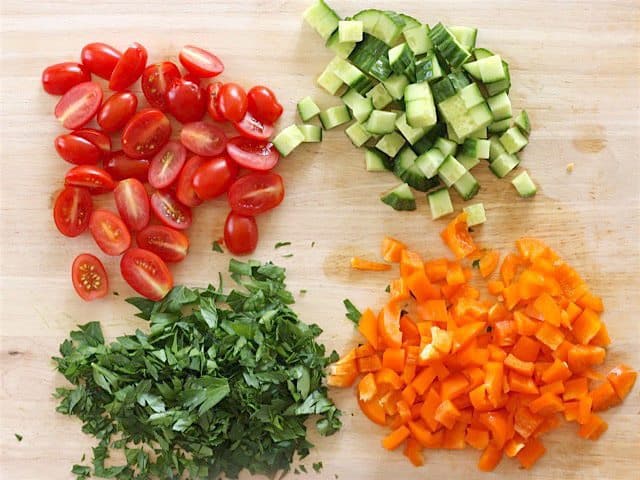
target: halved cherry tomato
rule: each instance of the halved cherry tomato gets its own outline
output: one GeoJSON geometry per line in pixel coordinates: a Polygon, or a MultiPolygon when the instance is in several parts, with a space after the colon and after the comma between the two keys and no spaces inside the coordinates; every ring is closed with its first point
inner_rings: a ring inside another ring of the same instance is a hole
{"type": "Polygon", "coordinates": [[[163,225],[151,225],[138,233],[136,239],[139,247],[152,252],[159,256],[163,260],[167,262],[180,262],[186,257],[189,246],[189,238],[181,232],[163,225]]]}
{"type": "Polygon", "coordinates": [[[266,140],[270,138],[274,131],[274,127],[270,125],[266,125],[258,120],[249,112],[247,112],[243,119],[239,122],[233,124],[237,131],[243,136],[257,140],[266,140]]]}
{"type": "Polygon", "coordinates": [[[122,135],[122,148],[125,154],[132,158],[148,158],[152,156],[162,148],[168,141],[172,130],[171,123],[167,117],[162,111],[152,108],[148,108],[139,111],[131,118],[124,128],[122,135]]]}
{"type": "Polygon", "coordinates": [[[177,181],[176,192],[176,196],[181,203],[190,207],[195,207],[202,204],[203,200],[198,197],[193,186],[193,178],[198,168],[204,163],[205,159],[195,154],[186,161],[181,171],[177,181]]]}
{"type": "Polygon", "coordinates": [[[204,121],[199,121],[185,124],[180,133],[180,141],[187,149],[198,155],[205,156],[216,156],[220,154],[225,150],[227,139],[223,131],[214,125],[204,121]]]}
{"type": "Polygon", "coordinates": [[[222,114],[218,111],[217,104],[218,100],[217,99],[220,88],[223,84],[220,82],[211,82],[207,87],[206,93],[207,103],[207,110],[210,116],[214,121],[219,122],[223,122],[226,120],[222,114]]]}
{"type": "Polygon", "coordinates": [[[65,93],[74,86],[91,80],[91,75],[89,71],[84,65],[73,62],[64,62],[49,66],[42,72],[42,82],[44,90],[48,93],[56,95],[61,95],[65,93]]]}
{"type": "Polygon", "coordinates": [[[91,165],[82,165],[74,167],[65,174],[65,186],[83,187],[88,189],[91,194],[102,194],[113,190],[116,185],[111,176],[104,169],[91,165]]]}
{"type": "Polygon", "coordinates": [[[229,140],[226,147],[228,155],[237,163],[242,167],[260,171],[266,171],[272,169],[277,163],[280,157],[279,153],[271,142],[260,141],[246,138],[241,136],[237,136],[229,140]]]}
{"type": "Polygon", "coordinates": [[[232,122],[240,122],[246,114],[248,104],[247,95],[244,89],[239,85],[235,83],[224,83],[220,89],[217,99],[217,109],[226,119],[232,122]]]}
{"type": "Polygon", "coordinates": [[[103,154],[96,145],[90,141],[74,134],[62,134],[55,138],[54,145],[57,152],[66,162],[78,165],[87,165],[96,164],[103,154]]]}
{"type": "Polygon", "coordinates": [[[76,237],[85,231],[89,225],[89,221],[93,208],[93,204],[91,196],[87,189],[68,186],[63,189],[56,199],[54,206],[53,213],[55,223],[59,231],[64,235],[70,237],[76,237]]]}
{"type": "Polygon", "coordinates": [[[238,166],[225,155],[207,160],[197,169],[193,179],[193,185],[196,195],[203,200],[211,199],[220,195],[226,191],[237,176],[238,172],[238,166]]]}
{"type": "Polygon", "coordinates": [[[97,83],[89,81],[78,84],[73,87],[66,92],[57,104],[54,112],[57,119],[61,121],[62,125],[66,128],[71,129],[76,129],[81,127],[93,118],[100,106],[103,96],[102,90],[97,83]]]}
{"type": "Polygon", "coordinates": [[[191,209],[185,205],[181,204],[173,193],[169,191],[157,191],[151,195],[151,208],[158,219],[167,226],[180,230],[186,229],[191,225],[192,219],[191,209]]]}
{"type": "Polygon", "coordinates": [[[173,288],[173,278],[167,266],[159,256],[149,251],[139,248],[132,248],[123,255],[120,264],[121,274],[126,282],[139,294],[153,301],[158,301],[165,297],[168,292],[173,288]]]}
{"type": "Polygon", "coordinates": [[[91,215],[89,223],[89,229],[97,245],[105,254],[113,256],[118,256],[127,250],[131,244],[131,236],[126,226],[120,217],[108,210],[102,209],[94,211],[91,215]]]}
{"type": "Polygon", "coordinates": [[[167,92],[166,97],[168,111],[181,123],[193,122],[202,119],[206,111],[206,98],[199,85],[193,82],[181,78],[174,81],[167,92]]]}
{"type": "Polygon", "coordinates": [[[150,207],[149,198],[144,186],[140,181],[134,178],[130,178],[119,182],[114,191],[114,197],[116,206],[120,216],[130,231],[139,231],[143,229],[148,225],[150,218],[150,207]]]}
{"type": "Polygon", "coordinates": [[[180,78],[180,72],[177,66],[171,62],[166,61],[159,63],[153,64],[147,67],[142,74],[141,83],[142,90],[145,97],[151,106],[163,110],[167,110],[166,95],[173,82],[180,78]]]}
{"type": "Polygon", "coordinates": [[[229,251],[234,254],[239,255],[252,253],[256,248],[258,240],[258,229],[256,221],[254,217],[240,215],[232,211],[230,211],[226,219],[224,227],[224,242],[229,251]]]}
{"type": "Polygon", "coordinates": [[[147,51],[141,44],[134,42],[125,50],[115,66],[109,80],[109,89],[116,91],[120,91],[124,90],[136,81],[142,74],[145,68],[147,59],[147,51]]]}
{"type": "Polygon", "coordinates": [[[185,147],[177,141],[170,141],[152,158],[149,169],[148,180],[151,185],[158,189],[166,188],[176,180],[186,160],[187,153],[185,147]]]}
{"type": "Polygon", "coordinates": [[[74,260],[72,266],[72,283],[75,290],[82,299],[88,301],[94,300],[103,297],[107,294],[109,285],[107,274],[101,261],[93,255],[86,253],[77,256],[74,260]]]}
{"type": "Polygon", "coordinates": [[[111,175],[114,180],[123,180],[129,178],[134,178],[143,182],[147,182],[150,161],[142,158],[138,159],[133,159],[126,156],[124,152],[121,150],[112,153],[108,159],[103,164],[105,170],[111,175]]]}
{"type": "Polygon", "coordinates": [[[262,86],[254,86],[249,91],[247,95],[248,99],[248,111],[258,120],[266,124],[274,124],[281,115],[282,115],[283,109],[282,105],[278,102],[274,93],[269,88],[262,86]]]}
{"type": "Polygon", "coordinates": [[[183,47],[179,54],[179,59],[183,66],[191,73],[202,78],[207,78],[214,77],[222,73],[224,69],[224,66],[217,56],[205,50],[194,46],[188,45],[183,47]]]}
{"type": "Polygon", "coordinates": [[[109,80],[116,65],[122,56],[121,52],[110,46],[104,43],[96,42],[85,45],[81,52],[81,62],[93,73],[107,80],[109,80]]]}
{"type": "Polygon", "coordinates": [[[285,194],[282,178],[278,174],[272,173],[252,173],[238,179],[229,187],[228,196],[229,202],[233,211],[241,215],[250,216],[254,216],[274,208],[282,202],[285,194]]]}
{"type": "Polygon", "coordinates": [[[97,122],[104,131],[108,133],[114,132],[121,129],[130,119],[134,114],[137,108],[138,102],[136,95],[127,91],[122,92],[118,92],[109,97],[102,105],[97,114],[97,122]]]}
{"type": "Polygon", "coordinates": [[[85,139],[89,141],[95,145],[101,152],[101,156],[109,155],[111,152],[111,140],[109,136],[102,132],[98,130],[90,128],[84,128],[75,130],[71,133],[74,135],[85,139]]]}

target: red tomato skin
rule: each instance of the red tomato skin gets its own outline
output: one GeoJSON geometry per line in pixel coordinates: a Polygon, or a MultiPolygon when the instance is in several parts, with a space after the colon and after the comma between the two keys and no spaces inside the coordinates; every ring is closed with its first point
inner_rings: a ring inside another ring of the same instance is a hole
{"type": "Polygon", "coordinates": [[[129,248],[131,244],[131,236],[125,224],[119,216],[109,210],[101,209],[94,210],[90,218],[89,225],[89,229],[98,247],[106,254],[112,256],[119,256],[129,248]]]}
{"type": "Polygon", "coordinates": [[[283,107],[278,101],[273,91],[266,87],[262,86],[254,86],[249,91],[247,95],[248,99],[248,111],[258,120],[263,123],[271,125],[274,124],[283,113],[283,107]]]}
{"type": "Polygon", "coordinates": [[[103,297],[108,293],[109,283],[105,269],[101,261],[93,255],[85,253],[77,256],[74,260],[72,266],[72,284],[78,295],[85,301],[91,301],[103,297]]]}
{"type": "Polygon", "coordinates": [[[151,161],[149,170],[148,179],[150,185],[157,189],[162,189],[167,187],[174,183],[181,171],[186,160],[187,153],[185,147],[177,141],[169,141],[160,151],[155,154],[151,161]]]}
{"type": "Polygon", "coordinates": [[[179,231],[163,225],[151,225],[138,233],[136,239],[139,247],[154,253],[166,262],[180,262],[186,257],[189,247],[189,239],[185,234],[179,231]]]}
{"type": "Polygon", "coordinates": [[[218,111],[228,120],[232,122],[240,122],[246,114],[248,105],[247,94],[241,86],[231,82],[223,84],[219,91],[217,107],[218,111]]]}
{"type": "Polygon", "coordinates": [[[122,56],[121,52],[107,44],[99,42],[94,42],[84,46],[81,52],[81,60],[91,73],[108,80],[111,76],[116,65],[122,56]]]}
{"type": "Polygon", "coordinates": [[[120,130],[135,113],[138,103],[137,97],[131,92],[125,91],[123,92],[118,92],[109,97],[102,105],[97,114],[97,123],[105,132],[110,133],[120,130]]]}
{"type": "Polygon", "coordinates": [[[73,134],[62,134],[55,138],[54,145],[57,152],[66,162],[78,165],[94,165],[102,158],[102,153],[96,145],[90,141],[80,136],[73,134]]]}
{"type": "Polygon", "coordinates": [[[271,142],[260,141],[246,138],[241,136],[237,136],[230,139],[227,144],[227,154],[241,167],[257,171],[268,171],[275,167],[279,160],[280,154],[271,142]]]}
{"type": "Polygon", "coordinates": [[[116,185],[111,176],[105,170],[93,165],[79,165],[69,170],[65,175],[65,185],[86,188],[92,194],[102,194],[114,190],[116,185]]]}
{"type": "Polygon", "coordinates": [[[193,82],[180,78],[174,82],[167,92],[166,99],[168,112],[176,118],[179,122],[184,123],[194,122],[202,119],[206,111],[206,98],[202,90],[199,85],[193,82]]]}
{"type": "Polygon", "coordinates": [[[148,55],[146,49],[141,44],[134,42],[126,49],[116,64],[109,79],[109,89],[116,91],[123,91],[140,78],[145,68],[148,55]]]}
{"type": "Polygon", "coordinates": [[[179,52],[179,59],[183,66],[192,74],[201,78],[209,78],[214,77],[220,74],[224,71],[224,66],[218,57],[212,53],[208,51],[192,45],[187,45],[179,52]]]}
{"type": "Polygon", "coordinates": [[[244,137],[257,140],[266,140],[270,138],[274,131],[273,126],[264,124],[258,120],[248,111],[241,121],[233,123],[235,129],[244,137]]]}
{"type": "Polygon", "coordinates": [[[180,141],[187,149],[198,155],[211,157],[219,155],[226,150],[227,139],[225,133],[219,128],[208,122],[201,121],[197,122],[192,122],[184,125],[180,134],[180,141]]]}
{"type": "Polygon", "coordinates": [[[166,190],[162,191],[157,191],[152,194],[150,203],[152,211],[158,219],[167,226],[175,229],[182,230],[189,228],[192,222],[192,215],[191,210],[188,206],[182,205],[171,191],[166,190]]]}
{"type": "Polygon", "coordinates": [[[209,115],[214,121],[219,122],[225,122],[226,120],[218,110],[217,105],[218,99],[218,95],[222,82],[213,82],[208,85],[206,89],[207,107],[207,111],[209,115]]]}
{"type": "Polygon", "coordinates": [[[149,198],[143,183],[133,177],[125,180],[120,181],[114,190],[114,198],[117,210],[120,216],[130,231],[139,231],[143,229],[148,225],[150,218],[150,207],[149,198]]]}
{"type": "Polygon", "coordinates": [[[147,108],[139,111],[128,121],[123,130],[121,139],[122,149],[127,156],[135,159],[152,157],[157,152],[167,143],[170,137],[172,129],[170,121],[162,111],[154,108],[147,108]]]}
{"type": "Polygon", "coordinates": [[[203,200],[198,197],[193,186],[193,178],[198,168],[205,162],[205,158],[195,155],[186,160],[177,181],[176,190],[176,196],[181,203],[189,207],[195,207],[203,203],[203,200]]]}
{"type": "Polygon", "coordinates": [[[56,118],[62,122],[63,127],[72,130],[82,127],[92,119],[98,110],[101,104],[103,96],[102,90],[98,84],[94,82],[83,82],[72,87],[64,94],[57,104],[54,111],[56,118]]]}
{"type": "Polygon", "coordinates": [[[263,213],[276,207],[281,203],[285,195],[284,185],[280,175],[270,172],[266,173],[260,172],[255,172],[241,177],[230,186],[228,192],[228,197],[229,203],[233,211],[241,215],[250,216],[254,216],[263,213]]]}
{"type": "Polygon", "coordinates": [[[255,250],[258,240],[258,230],[257,223],[254,217],[240,215],[232,211],[230,211],[226,219],[224,227],[224,242],[226,247],[232,254],[239,255],[250,254],[255,250]]]}
{"type": "Polygon", "coordinates": [[[173,279],[170,271],[162,259],[154,253],[140,248],[131,248],[122,256],[120,264],[121,273],[125,281],[139,294],[151,300],[156,301],[162,300],[173,287],[173,279]],[[145,271],[144,275],[138,274],[139,270],[145,271]]]}
{"type": "Polygon", "coordinates": [[[148,178],[149,164],[150,164],[149,160],[143,158],[135,159],[127,157],[123,151],[121,150],[112,153],[103,163],[104,169],[111,175],[114,180],[124,180],[128,178],[134,178],[144,183],[148,178]]]}
{"type": "Polygon", "coordinates": [[[88,227],[93,208],[93,202],[90,193],[85,188],[71,187],[65,187],[56,198],[53,211],[54,221],[60,233],[68,237],[76,237],[85,231],[88,227]],[[67,213],[74,213],[73,219],[68,217],[67,213]]]}
{"type": "Polygon", "coordinates": [[[171,62],[166,61],[159,63],[153,64],[147,67],[142,74],[141,85],[143,93],[150,105],[163,111],[167,111],[167,105],[166,96],[169,89],[173,83],[180,78],[180,72],[177,66],[171,62]]]}
{"type": "Polygon", "coordinates": [[[72,134],[79,137],[83,138],[89,141],[95,145],[99,149],[101,153],[101,157],[105,157],[111,153],[111,141],[110,137],[103,132],[95,129],[89,128],[82,128],[82,129],[73,130],[72,134]]]}
{"type": "Polygon", "coordinates": [[[196,195],[203,200],[214,198],[226,192],[237,176],[238,174],[238,168],[236,164],[225,156],[221,156],[207,160],[197,169],[193,179],[193,185],[196,195]]]}
{"type": "Polygon", "coordinates": [[[50,94],[57,95],[61,95],[65,93],[74,86],[91,80],[91,75],[89,71],[84,65],[73,62],[64,62],[49,66],[42,72],[42,84],[45,91],[50,94]]]}

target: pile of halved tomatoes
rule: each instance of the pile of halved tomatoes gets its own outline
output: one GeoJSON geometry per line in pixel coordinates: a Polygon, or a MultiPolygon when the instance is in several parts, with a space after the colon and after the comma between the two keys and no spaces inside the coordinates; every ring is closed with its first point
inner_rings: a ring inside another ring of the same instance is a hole
{"type": "MultiPolygon", "coordinates": [[[[90,43],[81,50],[81,63],[67,62],[46,67],[41,78],[46,92],[62,96],[55,108],[55,116],[69,132],[59,135],[54,142],[57,153],[74,166],[64,176],[64,187],[54,204],[54,222],[62,234],[73,238],[88,229],[100,249],[107,255],[122,255],[120,267],[123,278],[138,293],[153,300],[162,299],[174,284],[167,262],[180,262],[187,254],[189,241],[184,231],[192,223],[192,209],[207,200],[226,194],[230,208],[224,227],[224,241],[229,251],[235,254],[251,253],[257,245],[258,231],[255,216],[279,205],[284,197],[283,181],[279,175],[270,171],[278,162],[279,154],[270,141],[274,123],[283,112],[272,90],[257,85],[247,92],[237,83],[205,82],[223,72],[223,64],[214,54],[194,46],[186,46],[179,52],[179,60],[186,72],[182,73],[177,65],[168,61],[147,65],[147,50],[136,42],[122,52],[102,43],[90,43]],[[94,209],[92,196],[113,193],[117,212],[106,209],[94,209]],[[138,109],[140,99],[129,89],[139,79],[148,107],[138,109]],[[106,100],[100,83],[92,80],[92,74],[107,80],[110,95],[106,100]],[[231,123],[238,135],[229,139],[220,127],[223,122],[231,123]],[[182,125],[172,141],[172,124],[168,116],[172,116],[182,125]],[[112,141],[120,143],[122,149],[113,151],[112,141]],[[86,127],[94,118],[98,128],[86,127]]],[[[104,296],[108,290],[108,278],[101,260],[85,252],[76,258],[72,267],[73,286],[83,299],[90,300],[104,296]]]]}

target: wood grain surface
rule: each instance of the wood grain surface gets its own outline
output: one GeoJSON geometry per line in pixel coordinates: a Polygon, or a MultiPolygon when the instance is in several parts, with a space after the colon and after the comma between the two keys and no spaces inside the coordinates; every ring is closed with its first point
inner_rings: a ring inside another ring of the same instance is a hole
{"type": "MultiPolygon", "coordinates": [[[[49,359],[75,324],[99,319],[109,337],[144,326],[122,298],[133,293],[119,277],[117,259],[102,256],[88,234],[74,240],[60,236],[52,222],[51,205],[67,166],[56,154],[51,143],[62,129],[51,114],[57,99],[42,92],[39,74],[48,64],[77,59],[83,44],[101,40],[121,48],[136,40],[148,47],[151,61],[174,59],[181,45],[191,43],[212,49],[226,64],[225,78],[249,86],[260,83],[272,86],[286,109],[282,127],[293,121],[297,99],[312,94],[324,108],[338,102],[316,88],[314,79],[332,56],[300,17],[309,1],[167,1],[158,0],[81,2],[77,0],[41,1],[3,0],[1,4],[0,169],[0,478],[10,480],[71,479],[70,469],[95,443],[80,431],[80,422],[56,413],[52,391],[65,383],[49,359]],[[99,253],[111,275],[112,288],[121,294],[90,304],[80,301],[70,285],[70,264],[77,253],[99,253]],[[13,433],[24,435],[20,443],[13,433]]],[[[477,229],[476,239],[485,245],[507,250],[519,236],[534,235],[547,241],[583,274],[594,290],[606,300],[606,320],[613,340],[606,367],[623,361],[640,368],[640,56],[640,4],[635,0],[563,1],[331,1],[343,16],[371,6],[402,11],[428,22],[477,26],[479,45],[497,50],[510,62],[513,82],[511,96],[515,109],[527,107],[535,130],[521,163],[539,184],[539,194],[532,200],[519,199],[508,181],[497,181],[483,165],[474,170],[483,186],[477,199],[487,206],[488,223],[477,229]],[[565,169],[569,162],[576,164],[571,175],[565,169]]],[[[391,175],[365,173],[362,153],[353,148],[341,130],[327,132],[324,143],[303,146],[277,167],[287,183],[287,197],[282,207],[259,218],[261,241],[254,257],[286,266],[291,291],[307,290],[295,307],[305,321],[321,324],[327,346],[342,351],[358,340],[340,301],[348,295],[358,306],[381,306],[389,275],[351,272],[347,260],[354,254],[376,258],[383,234],[395,235],[426,255],[445,254],[438,235],[446,220],[431,222],[425,199],[421,195],[417,212],[397,214],[378,200],[379,193],[396,183],[391,175]],[[276,241],[291,241],[291,247],[274,250],[276,241]]],[[[638,385],[624,404],[604,414],[610,430],[596,443],[577,438],[575,426],[565,426],[544,438],[549,452],[532,471],[522,471],[507,458],[492,475],[476,471],[477,451],[426,451],[426,466],[415,470],[399,452],[385,453],[379,444],[383,431],[360,415],[352,391],[334,391],[333,396],[344,412],[344,430],[330,438],[312,437],[317,445],[306,464],[322,459],[324,470],[307,478],[374,479],[442,478],[637,479],[640,471],[640,389],[638,385]]],[[[176,280],[189,285],[205,285],[227,267],[229,257],[211,251],[211,241],[220,235],[226,212],[225,200],[217,200],[197,209],[191,230],[192,248],[189,257],[174,269],[176,280]]]]}

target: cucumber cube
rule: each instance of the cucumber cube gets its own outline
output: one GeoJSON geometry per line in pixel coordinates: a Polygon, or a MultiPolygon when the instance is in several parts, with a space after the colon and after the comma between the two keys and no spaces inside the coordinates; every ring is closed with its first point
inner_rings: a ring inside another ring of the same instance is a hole
{"type": "Polygon", "coordinates": [[[443,137],[439,137],[434,144],[434,147],[441,151],[445,158],[450,155],[454,155],[456,151],[457,147],[456,143],[443,137]]]}
{"type": "Polygon", "coordinates": [[[359,42],[363,40],[363,23],[360,21],[348,20],[346,21],[339,21],[338,25],[339,37],[339,42],[359,42]]]}
{"type": "Polygon", "coordinates": [[[411,211],[416,209],[416,203],[415,198],[408,184],[402,183],[396,187],[381,196],[381,201],[396,210],[405,211],[411,211]]]}
{"type": "Polygon", "coordinates": [[[523,135],[518,127],[511,127],[500,137],[500,141],[504,147],[507,153],[513,154],[518,152],[528,144],[528,139],[523,135]]]}
{"type": "Polygon", "coordinates": [[[382,110],[391,103],[393,99],[383,84],[379,83],[365,94],[366,97],[371,99],[373,103],[373,107],[378,110],[382,110]]]}
{"type": "Polygon", "coordinates": [[[490,133],[501,134],[507,130],[511,127],[512,118],[510,117],[502,120],[491,123],[488,127],[488,130],[490,133]]]}
{"type": "Polygon", "coordinates": [[[403,98],[405,89],[409,83],[408,78],[404,75],[393,74],[383,81],[384,86],[388,92],[395,100],[399,100],[403,98]]]}
{"type": "Polygon", "coordinates": [[[502,154],[507,153],[506,151],[500,142],[498,137],[494,135],[489,139],[490,145],[490,150],[489,157],[491,161],[492,161],[502,154]]]}
{"type": "Polygon", "coordinates": [[[506,92],[503,92],[499,94],[488,98],[486,103],[488,104],[495,121],[506,119],[512,117],[512,107],[511,102],[506,92]]]}
{"type": "Polygon", "coordinates": [[[499,179],[504,177],[515,168],[519,165],[519,160],[517,156],[507,153],[502,153],[488,165],[490,169],[499,179]]]}
{"type": "Polygon", "coordinates": [[[498,54],[493,56],[485,58],[477,61],[483,83],[490,83],[505,79],[505,73],[501,58],[498,54]]]}
{"type": "Polygon", "coordinates": [[[296,125],[302,134],[303,134],[305,143],[316,143],[322,141],[322,128],[316,125],[306,124],[296,125]]]}
{"type": "Polygon", "coordinates": [[[469,171],[480,163],[479,159],[473,156],[471,156],[467,155],[463,153],[462,154],[458,154],[457,153],[456,158],[463,167],[468,171],[469,171]]]}
{"type": "Polygon", "coordinates": [[[433,49],[433,45],[428,35],[429,31],[429,26],[425,24],[419,26],[405,29],[403,32],[404,37],[407,43],[415,55],[421,55],[433,49]]]}
{"type": "Polygon", "coordinates": [[[467,214],[467,226],[471,227],[477,225],[481,224],[486,222],[486,215],[484,207],[482,203],[479,203],[463,207],[463,211],[467,214]]]}
{"type": "Polygon", "coordinates": [[[412,146],[425,135],[427,129],[411,127],[407,122],[405,113],[402,113],[397,119],[395,124],[397,129],[406,139],[412,146]]]}
{"type": "Polygon", "coordinates": [[[376,148],[378,149],[390,157],[395,157],[405,144],[405,140],[400,134],[396,132],[392,132],[383,136],[376,144],[376,148]]]}
{"type": "Polygon", "coordinates": [[[435,177],[439,168],[446,158],[438,148],[432,148],[418,157],[415,161],[415,165],[419,168],[428,179],[435,177]]]}
{"type": "Polygon", "coordinates": [[[320,109],[311,97],[307,96],[298,102],[297,107],[299,115],[302,120],[306,122],[320,113],[320,109]]]}
{"type": "Polygon", "coordinates": [[[387,168],[385,164],[385,156],[380,152],[373,149],[368,148],[365,152],[365,164],[367,172],[380,172],[387,171],[387,168]]]}
{"type": "Polygon", "coordinates": [[[335,57],[327,66],[317,79],[318,85],[324,89],[332,95],[335,95],[342,86],[344,82],[335,74],[335,70],[337,63],[341,60],[339,57],[335,57]]]}
{"type": "Polygon", "coordinates": [[[334,128],[347,122],[352,118],[346,106],[342,105],[331,107],[319,113],[320,120],[324,129],[327,130],[334,128]]]}
{"type": "Polygon", "coordinates": [[[529,117],[525,109],[515,118],[514,124],[520,129],[522,133],[528,137],[531,131],[531,127],[529,117]]]}
{"type": "Polygon", "coordinates": [[[432,218],[434,220],[450,214],[454,211],[449,192],[445,187],[432,192],[427,195],[430,207],[432,218]]]}
{"type": "Polygon", "coordinates": [[[347,135],[355,147],[360,147],[366,143],[372,136],[362,125],[356,121],[345,130],[346,135],[347,135]]]}
{"type": "Polygon", "coordinates": [[[395,129],[396,113],[378,110],[371,111],[371,113],[364,127],[372,134],[385,134],[393,132],[395,129]]]}
{"type": "Polygon", "coordinates": [[[537,188],[536,186],[530,177],[527,171],[524,171],[512,179],[512,182],[511,182],[520,196],[526,198],[534,196],[537,192],[537,188]]]}
{"type": "Polygon", "coordinates": [[[273,139],[272,143],[283,157],[287,156],[296,148],[305,141],[305,136],[296,125],[291,125],[282,131],[273,139]]]}
{"type": "Polygon", "coordinates": [[[449,155],[441,165],[438,170],[438,175],[439,177],[447,187],[451,187],[454,184],[467,172],[465,168],[458,162],[456,158],[451,155],[449,155]]]}

